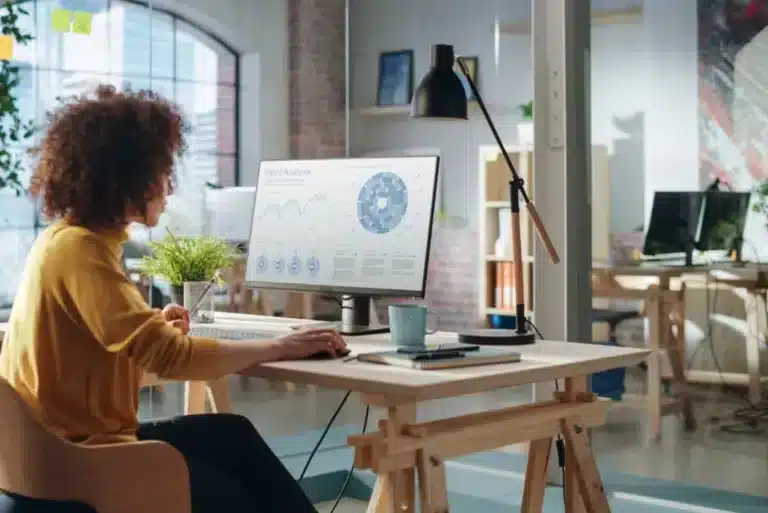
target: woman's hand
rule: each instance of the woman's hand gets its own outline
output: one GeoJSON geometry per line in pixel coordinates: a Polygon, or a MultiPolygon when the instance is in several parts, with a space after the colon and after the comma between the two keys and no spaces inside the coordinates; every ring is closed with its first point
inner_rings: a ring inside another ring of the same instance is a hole
{"type": "Polygon", "coordinates": [[[166,321],[173,326],[179,329],[181,329],[184,334],[188,334],[190,329],[189,312],[187,309],[177,304],[168,304],[162,309],[162,313],[166,321]]]}
{"type": "Polygon", "coordinates": [[[346,349],[346,343],[340,334],[336,329],[328,328],[317,328],[313,329],[301,329],[277,339],[277,346],[278,358],[281,360],[294,360],[306,358],[318,353],[326,353],[333,357],[339,356],[340,351],[346,349]]]}

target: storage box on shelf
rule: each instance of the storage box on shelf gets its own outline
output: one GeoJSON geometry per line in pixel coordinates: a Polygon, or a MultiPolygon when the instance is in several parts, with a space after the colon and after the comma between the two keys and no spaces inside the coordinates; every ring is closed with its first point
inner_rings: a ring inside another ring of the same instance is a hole
{"type": "MultiPolygon", "coordinates": [[[[479,147],[479,246],[481,250],[479,276],[479,294],[478,317],[486,323],[494,315],[514,316],[514,289],[517,285],[512,282],[511,264],[513,251],[511,239],[511,227],[509,203],[509,183],[511,176],[503,157],[496,146],[479,147]]],[[[610,249],[610,221],[611,185],[607,149],[603,146],[592,146],[592,251],[594,260],[607,260],[610,249]]],[[[526,307],[533,308],[533,281],[535,232],[526,208],[521,204],[521,229],[524,270],[523,283],[526,307]]],[[[535,185],[535,178],[533,162],[533,147],[506,146],[507,150],[518,173],[524,181],[528,194],[533,197],[535,185]]]]}

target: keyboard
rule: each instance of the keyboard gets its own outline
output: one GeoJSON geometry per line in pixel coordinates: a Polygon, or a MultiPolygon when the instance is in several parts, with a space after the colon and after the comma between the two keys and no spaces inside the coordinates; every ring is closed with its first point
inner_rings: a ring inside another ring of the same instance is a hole
{"type": "Polygon", "coordinates": [[[209,326],[202,327],[200,326],[195,326],[190,329],[189,335],[195,336],[229,340],[255,340],[272,338],[273,335],[250,330],[240,330],[232,328],[209,326]]]}

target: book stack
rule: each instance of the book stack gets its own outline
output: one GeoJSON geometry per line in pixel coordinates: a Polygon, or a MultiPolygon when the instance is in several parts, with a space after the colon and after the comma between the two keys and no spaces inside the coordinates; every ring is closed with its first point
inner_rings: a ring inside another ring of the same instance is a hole
{"type": "Polygon", "coordinates": [[[513,266],[512,262],[506,261],[496,263],[495,278],[496,282],[495,289],[495,307],[501,309],[506,309],[514,311],[515,305],[515,288],[513,266]]]}

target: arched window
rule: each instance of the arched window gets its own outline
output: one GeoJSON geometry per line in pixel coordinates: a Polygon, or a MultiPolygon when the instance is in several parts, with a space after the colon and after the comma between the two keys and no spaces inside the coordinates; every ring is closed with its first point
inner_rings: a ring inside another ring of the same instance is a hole
{"type": "MultiPolygon", "coordinates": [[[[202,197],[206,182],[234,185],[238,182],[237,90],[238,58],[234,51],[214,36],[174,14],[151,6],[151,2],[127,0],[27,0],[20,2],[29,13],[19,21],[20,28],[33,36],[33,40],[24,46],[16,45],[12,64],[20,68],[21,83],[14,92],[24,119],[34,119],[44,127],[46,112],[56,105],[56,98],[84,92],[99,84],[108,83],[120,88],[151,89],[180,104],[192,128],[188,141],[188,151],[183,161],[177,163],[178,187],[174,203],[178,210],[202,211],[202,197]],[[93,13],[92,34],[57,33],[52,26],[52,13],[59,8],[93,13]]],[[[35,206],[25,197],[16,198],[8,189],[0,191],[0,307],[15,295],[19,272],[30,246],[43,224],[35,206]]],[[[30,169],[26,164],[24,182],[28,182],[30,169]]],[[[26,148],[20,146],[11,150],[23,154],[26,148]]]]}

